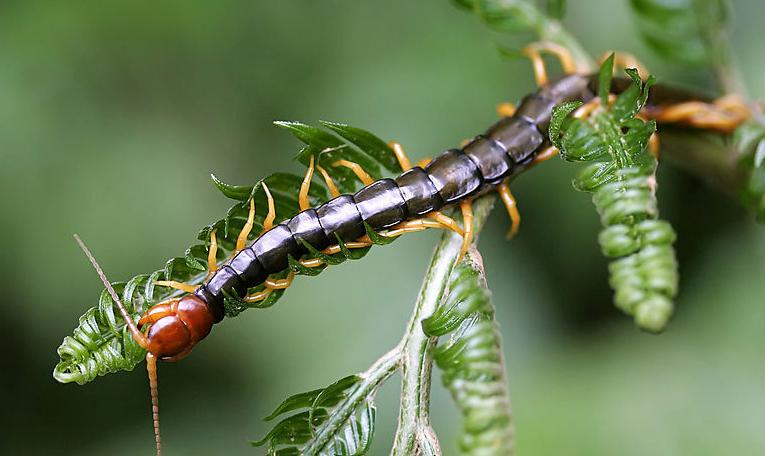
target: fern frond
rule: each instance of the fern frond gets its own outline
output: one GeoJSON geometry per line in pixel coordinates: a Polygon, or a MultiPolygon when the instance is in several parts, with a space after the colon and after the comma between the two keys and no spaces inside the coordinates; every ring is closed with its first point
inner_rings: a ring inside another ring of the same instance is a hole
{"type": "MultiPolygon", "coordinates": [[[[576,106],[569,103],[555,108],[549,134],[561,151],[561,156],[565,161],[590,163],[579,172],[573,183],[577,190],[593,194],[593,202],[600,216],[603,227],[599,237],[602,252],[607,257],[614,259],[609,267],[611,287],[615,290],[615,304],[626,313],[633,316],[637,325],[642,329],[657,332],[664,328],[673,311],[672,300],[677,292],[677,267],[673,247],[675,234],[669,223],[658,219],[655,172],[658,161],[647,149],[649,139],[655,130],[655,123],[641,120],[635,117],[645,103],[653,78],[643,83],[634,70],[627,70],[634,83],[609,106],[604,95],[600,96],[601,104],[587,119],[564,119],[576,106]]],[[[603,95],[609,92],[613,68],[613,55],[602,65],[599,90],[603,95]]]]}
{"type": "Polygon", "coordinates": [[[381,358],[363,374],[348,376],[326,387],[291,396],[281,403],[266,419],[270,421],[284,414],[293,413],[278,422],[266,436],[259,440],[251,442],[253,446],[267,445],[269,455],[277,455],[358,456],[367,454],[370,448],[374,432],[376,409],[374,403],[374,398],[380,385],[390,377],[398,368],[399,351],[394,350],[381,358]]]}
{"type": "Polygon", "coordinates": [[[721,35],[726,26],[728,17],[727,2],[723,0],[629,0],[635,14],[640,32],[646,43],[659,55],[667,59],[697,65],[710,63],[715,59],[721,35]]]}
{"type": "Polygon", "coordinates": [[[430,336],[442,336],[450,334],[448,343],[437,348],[433,358],[443,373],[443,381],[461,412],[463,419],[463,429],[458,441],[461,454],[472,455],[511,455],[514,448],[514,433],[509,392],[507,386],[499,326],[495,319],[495,310],[490,298],[491,294],[487,287],[480,258],[474,249],[466,259],[456,266],[450,278],[450,291],[442,304],[432,316],[422,321],[423,330],[430,336]]]}
{"type": "Polygon", "coordinates": [[[332,166],[336,161],[343,159],[357,163],[375,179],[380,179],[382,175],[382,169],[392,172],[401,171],[392,149],[383,141],[365,130],[341,124],[328,122],[322,122],[323,126],[330,131],[317,127],[311,126],[297,122],[278,121],[274,124],[287,130],[307,145],[299,154],[296,159],[307,166],[311,156],[315,157],[318,165],[323,167],[332,178],[336,181],[338,189],[343,193],[353,193],[358,187],[358,180],[355,174],[349,168],[332,166]]]}
{"type": "MultiPolygon", "coordinates": [[[[169,259],[163,268],[147,274],[138,275],[127,282],[118,282],[114,285],[131,317],[137,321],[142,313],[157,303],[182,296],[184,293],[170,288],[155,286],[156,282],[162,280],[201,284],[207,276],[207,259],[209,248],[210,233],[215,230],[218,246],[217,260],[219,265],[229,259],[235,247],[237,238],[247,219],[250,198],[254,198],[256,208],[255,223],[248,240],[254,240],[262,230],[268,206],[263,184],[267,185],[273,197],[277,216],[276,223],[293,216],[299,209],[297,190],[302,182],[302,176],[285,173],[276,173],[250,186],[229,185],[212,175],[213,182],[223,195],[237,201],[227,212],[224,218],[202,228],[197,237],[202,243],[190,246],[182,256],[169,259]]],[[[70,336],[66,336],[57,350],[60,360],[52,373],[58,382],[85,384],[100,376],[123,370],[129,371],[144,359],[145,353],[131,338],[114,303],[104,289],[97,306],[87,310],[70,336]]],[[[325,165],[327,172],[335,178],[342,191],[354,192],[361,184],[355,174],[345,168],[331,166],[334,161],[342,159],[359,162],[376,178],[381,177],[382,170],[399,171],[395,155],[385,142],[365,130],[336,123],[323,122],[324,129],[293,122],[281,124],[309,145],[296,158],[307,165],[311,153],[315,155],[317,163],[325,165]]],[[[226,316],[235,316],[247,308],[272,306],[283,294],[285,290],[275,290],[266,300],[255,304],[245,302],[235,297],[225,299],[226,316]]],[[[313,249],[312,254],[330,264],[363,257],[369,249],[343,249],[339,254],[325,255],[313,249]]],[[[329,194],[323,183],[315,179],[309,193],[309,203],[316,206],[328,200],[329,194]]],[[[299,275],[316,275],[324,268],[305,268],[293,258],[290,262],[290,269],[299,275]]],[[[368,230],[373,243],[383,244],[391,241],[368,230]]],[[[344,248],[342,239],[337,242],[344,248]]],[[[251,290],[259,291],[263,286],[251,290]]]]}

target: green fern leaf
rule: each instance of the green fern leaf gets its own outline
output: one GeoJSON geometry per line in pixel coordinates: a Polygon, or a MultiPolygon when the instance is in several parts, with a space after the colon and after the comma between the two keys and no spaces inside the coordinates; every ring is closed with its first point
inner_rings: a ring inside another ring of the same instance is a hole
{"type": "MultiPolygon", "coordinates": [[[[645,122],[635,117],[646,102],[653,77],[643,83],[635,71],[627,71],[633,81],[632,85],[617,97],[612,106],[602,105],[592,113],[588,119],[559,119],[568,110],[563,107],[556,109],[556,136],[563,132],[558,142],[563,160],[574,162],[580,161],[590,163],[580,171],[573,183],[577,190],[593,194],[593,202],[600,216],[603,229],[598,237],[603,255],[614,259],[609,267],[611,287],[615,290],[614,299],[616,306],[633,316],[637,325],[645,330],[659,332],[665,327],[672,313],[673,305],[672,300],[677,292],[677,268],[673,247],[675,233],[668,223],[658,219],[655,176],[656,160],[647,149],[648,142],[656,127],[654,122],[645,122]]],[[[609,59],[602,66],[600,88],[610,87],[612,64],[609,59]]]]}
{"type": "MultiPolygon", "coordinates": [[[[336,182],[338,189],[343,193],[354,193],[358,187],[358,179],[351,169],[341,166],[334,166],[335,162],[343,159],[359,164],[371,176],[375,179],[380,179],[382,175],[380,162],[376,157],[384,154],[386,150],[379,147],[382,140],[377,140],[378,144],[374,144],[372,148],[368,153],[357,148],[352,142],[348,142],[337,136],[323,129],[296,122],[276,121],[275,125],[287,129],[297,138],[308,146],[297,156],[297,160],[307,166],[312,155],[319,166],[323,167],[336,182]]],[[[339,124],[331,124],[335,129],[339,130],[364,144],[369,144],[369,139],[375,137],[361,129],[350,130],[339,124]]],[[[392,150],[388,148],[389,156],[395,157],[392,150]]]]}
{"type": "Polygon", "coordinates": [[[373,392],[357,402],[352,402],[350,407],[343,407],[347,401],[355,401],[354,396],[362,385],[359,375],[353,375],[344,378],[324,388],[294,395],[282,402],[266,420],[271,420],[283,414],[300,410],[277,423],[274,427],[263,439],[252,442],[253,446],[268,445],[268,454],[290,454],[332,456],[353,456],[367,454],[371,444],[374,428],[376,411],[373,402],[373,392]],[[345,414],[339,424],[330,421],[329,417],[337,413],[345,414]]]}
{"type": "Polygon", "coordinates": [[[378,137],[363,129],[339,123],[335,123],[321,120],[321,124],[340,136],[353,145],[360,151],[368,155],[375,160],[384,168],[390,172],[398,172],[402,171],[394,153],[390,146],[378,137]]]}
{"type": "Polygon", "coordinates": [[[638,27],[646,43],[659,55],[667,59],[696,65],[709,63],[715,58],[716,48],[719,44],[720,37],[726,26],[728,17],[726,0],[629,0],[636,15],[638,27]]]}

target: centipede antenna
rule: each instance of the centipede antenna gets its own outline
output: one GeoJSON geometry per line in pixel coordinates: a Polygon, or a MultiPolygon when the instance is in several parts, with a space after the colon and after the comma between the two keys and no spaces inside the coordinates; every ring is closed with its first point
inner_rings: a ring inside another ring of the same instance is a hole
{"type": "Polygon", "coordinates": [[[158,397],[158,380],[156,358],[154,355],[149,352],[146,356],[148,376],[149,376],[150,390],[151,396],[153,425],[155,437],[156,451],[157,456],[161,456],[161,442],[158,397]]]}
{"type": "Polygon", "coordinates": [[[77,234],[74,234],[74,238],[93,266],[103,284],[116,304],[121,314],[133,337],[142,348],[147,349],[148,343],[146,336],[140,331],[133,320],[128,314],[118,295],[114,289],[100,266],[89,249],[77,234]]]}

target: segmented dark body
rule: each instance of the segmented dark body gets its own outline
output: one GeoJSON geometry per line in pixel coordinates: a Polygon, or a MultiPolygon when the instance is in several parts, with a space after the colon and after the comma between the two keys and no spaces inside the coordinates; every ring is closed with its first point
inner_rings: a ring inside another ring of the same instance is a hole
{"type": "Polygon", "coordinates": [[[488,191],[505,179],[518,173],[529,164],[544,145],[553,107],[562,102],[570,100],[589,101],[595,94],[595,77],[571,74],[524,98],[514,115],[502,119],[461,149],[447,150],[424,168],[414,167],[394,179],[381,179],[361,189],[353,195],[341,195],[316,208],[303,211],[266,232],[227,264],[214,273],[195,293],[209,305],[218,322],[224,315],[223,299],[226,293],[244,296],[249,288],[262,284],[269,275],[285,270],[288,266],[288,255],[297,258],[308,252],[303,241],[319,251],[337,243],[337,236],[346,242],[365,235],[364,221],[374,230],[382,230],[406,220],[417,218],[442,208],[488,191]]]}

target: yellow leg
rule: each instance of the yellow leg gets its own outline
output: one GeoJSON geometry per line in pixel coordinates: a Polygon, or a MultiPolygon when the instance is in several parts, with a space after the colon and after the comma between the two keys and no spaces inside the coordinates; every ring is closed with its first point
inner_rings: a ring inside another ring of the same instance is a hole
{"type": "Polygon", "coordinates": [[[417,165],[419,167],[424,168],[432,161],[432,157],[426,157],[418,162],[417,165]]]}
{"type": "Polygon", "coordinates": [[[422,231],[428,228],[445,228],[441,224],[434,220],[420,219],[399,223],[385,232],[381,234],[386,237],[397,237],[404,234],[422,231]]]}
{"type": "Polygon", "coordinates": [[[544,62],[538,50],[529,46],[523,50],[523,54],[527,56],[532,62],[535,80],[538,86],[545,86],[550,82],[544,62]]]}
{"type": "MultiPolygon", "coordinates": [[[[363,248],[372,246],[373,244],[366,235],[356,241],[348,242],[344,244],[346,248],[350,249],[363,248]]],[[[308,258],[299,260],[301,265],[307,267],[319,267],[326,263],[318,258],[308,258]]],[[[342,252],[340,245],[336,244],[322,250],[322,254],[331,255],[342,252]]]]}
{"type": "Polygon", "coordinates": [[[463,241],[459,257],[457,261],[459,262],[467,251],[472,240],[473,234],[473,220],[472,201],[466,200],[460,203],[460,207],[463,219],[463,241]]]}
{"type": "Polygon", "coordinates": [[[501,117],[512,117],[517,109],[514,104],[508,102],[504,102],[497,105],[496,110],[497,114],[501,117]]]}
{"type": "Polygon", "coordinates": [[[578,119],[583,119],[588,117],[594,111],[600,106],[600,100],[596,97],[584,104],[578,108],[573,112],[572,117],[578,119]]]}
{"type": "Polygon", "coordinates": [[[208,274],[211,274],[217,270],[217,254],[218,246],[216,233],[216,229],[213,229],[210,234],[210,246],[208,250],[208,256],[207,260],[208,264],[208,274]]]}
{"type": "Polygon", "coordinates": [[[374,182],[374,179],[357,163],[351,161],[345,160],[338,160],[331,165],[334,166],[342,166],[351,169],[354,173],[365,186],[370,184],[374,182]]]}
{"type": "Polygon", "coordinates": [[[557,147],[551,145],[547,147],[538,153],[532,161],[531,166],[533,166],[546,161],[554,157],[560,153],[557,147]]]}
{"type": "Polygon", "coordinates": [[[502,182],[497,188],[499,194],[505,206],[511,221],[511,227],[507,234],[507,239],[510,239],[518,233],[520,225],[521,219],[520,213],[517,207],[517,203],[506,182],[502,182]]]}
{"type": "Polygon", "coordinates": [[[161,280],[163,281],[156,281],[155,285],[170,287],[185,292],[192,293],[196,290],[198,286],[192,284],[174,281],[167,281],[161,280]]]}
{"type": "MultiPolygon", "coordinates": [[[[246,247],[248,237],[253,227],[254,222],[255,208],[254,198],[251,198],[249,202],[249,208],[248,217],[246,222],[239,234],[236,243],[235,249],[232,256],[234,256],[246,247]]],[[[264,189],[266,188],[265,183],[263,183],[264,189]]],[[[208,259],[209,262],[209,256],[208,259]]]]}
{"type": "Polygon", "coordinates": [[[411,163],[404,150],[401,144],[397,142],[390,142],[389,144],[391,148],[392,148],[401,168],[402,172],[411,169],[412,167],[411,163]]]}
{"type": "Polygon", "coordinates": [[[649,150],[654,157],[658,160],[660,157],[660,140],[658,134],[655,132],[650,136],[648,144],[649,150]]]}
{"type": "MultiPolygon", "coordinates": [[[[435,220],[421,218],[402,222],[379,233],[382,236],[392,238],[408,233],[422,231],[429,228],[450,229],[447,227],[435,220]]],[[[361,246],[373,245],[371,241],[367,235],[365,235],[357,240],[361,246]]]]}
{"type": "MultiPolygon", "coordinates": [[[[360,240],[345,243],[345,247],[349,249],[363,248],[372,246],[373,244],[366,235],[359,239],[360,240]]],[[[322,260],[318,258],[299,259],[300,264],[306,267],[318,267],[324,264],[322,260]]],[[[336,244],[322,250],[322,254],[331,255],[336,254],[342,251],[341,247],[337,244],[336,244]]]]}
{"type": "Polygon", "coordinates": [[[320,173],[325,181],[326,185],[329,190],[332,197],[334,198],[340,196],[340,192],[331,177],[323,167],[317,165],[316,168],[320,173]]]}
{"type": "Polygon", "coordinates": [[[261,301],[265,299],[270,295],[273,290],[266,288],[268,289],[252,294],[248,295],[243,298],[244,301],[249,303],[261,301]]]}
{"type": "Polygon", "coordinates": [[[308,259],[301,259],[300,262],[301,265],[307,267],[311,268],[314,267],[318,267],[324,264],[324,263],[321,259],[317,258],[312,258],[308,259]]]}
{"type": "Polygon", "coordinates": [[[541,42],[542,48],[540,48],[557,57],[565,74],[572,74],[578,71],[577,65],[570,51],[565,47],[553,42],[541,42]]]}
{"type": "Polygon", "coordinates": [[[713,130],[725,133],[730,133],[751,117],[751,113],[745,102],[738,95],[727,95],[710,103],[695,101],[681,103],[669,106],[645,110],[644,115],[655,120],[660,123],[676,123],[696,128],[713,130]]]}
{"type": "Polygon", "coordinates": [[[551,54],[557,57],[565,74],[577,73],[577,65],[570,51],[559,44],[547,41],[541,41],[529,45],[522,50],[522,53],[528,57],[531,61],[533,66],[536,84],[543,87],[549,83],[549,79],[544,61],[541,55],[542,51],[551,54]]]}
{"type": "Polygon", "coordinates": [[[311,155],[308,168],[306,172],[305,176],[301,184],[299,195],[299,205],[301,212],[311,207],[309,199],[309,192],[314,169],[314,157],[315,156],[311,155]]]}
{"type": "Polygon", "coordinates": [[[464,231],[455,220],[438,211],[430,213],[426,216],[435,220],[444,227],[451,230],[460,235],[464,235],[464,231]]]}
{"type": "Polygon", "coordinates": [[[295,277],[295,273],[291,271],[285,279],[273,279],[269,278],[264,282],[265,288],[264,290],[248,295],[243,298],[244,301],[249,303],[258,302],[264,300],[275,290],[287,289],[292,283],[295,277]]]}
{"type": "Polygon", "coordinates": [[[736,115],[748,119],[751,115],[751,110],[744,99],[739,94],[727,94],[715,100],[714,105],[731,115],[736,115]]]}
{"type": "Polygon", "coordinates": [[[268,212],[264,220],[263,225],[263,232],[269,231],[273,227],[273,223],[276,217],[274,200],[265,182],[264,181],[262,186],[267,198],[268,206],[268,212]]]}
{"type": "MultiPolygon", "coordinates": [[[[370,247],[372,245],[371,241],[354,241],[345,243],[345,247],[350,249],[370,247]]],[[[341,247],[337,243],[323,250],[322,249],[322,253],[329,255],[340,253],[342,251],[341,247]]]]}
{"type": "MultiPolygon", "coordinates": [[[[403,171],[405,171],[412,168],[411,162],[404,152],[403,147],[399,143],[395,142],[391,142],[390,145],[393,149],[396,156],[403,171]]],[[[417,162],[415,166],[423,168],[427,166],[433,159],[430,157],[426,157],[417,162]]],[[[463,145],[467,144],[468,140],[463,141],[463,145]]]]}
{"type": "Polygon", "coordinates": [[[654,118],[660,122],[671,123],[675,122],[688,121],[703,112],[709,113],[710,105],[700,101],[691,101],[660,108],[657,114],[654,118]]]}
{"type": "Polygon", "coordinates": [[[273,279],[269,278],[263,283],[267,288],[272,290],[281,289],[285,289],[289,287],[292,283],[295,277],[295,272],[290,272],[286,278],[282,279],[273,279]]]}
{"type": "MultiPolygon", "coordinates": [[[[388,237],[398,237],[405,234],[417,232],[422,231],[428,228],[428,227],[421,225],[416,225],[412,224],[414,225],[409,225],[390,230],[383,234],[383,236],[388,237]]],[[[435,224],[439,229],[444,227],[436,222],[435,224]]]]}

